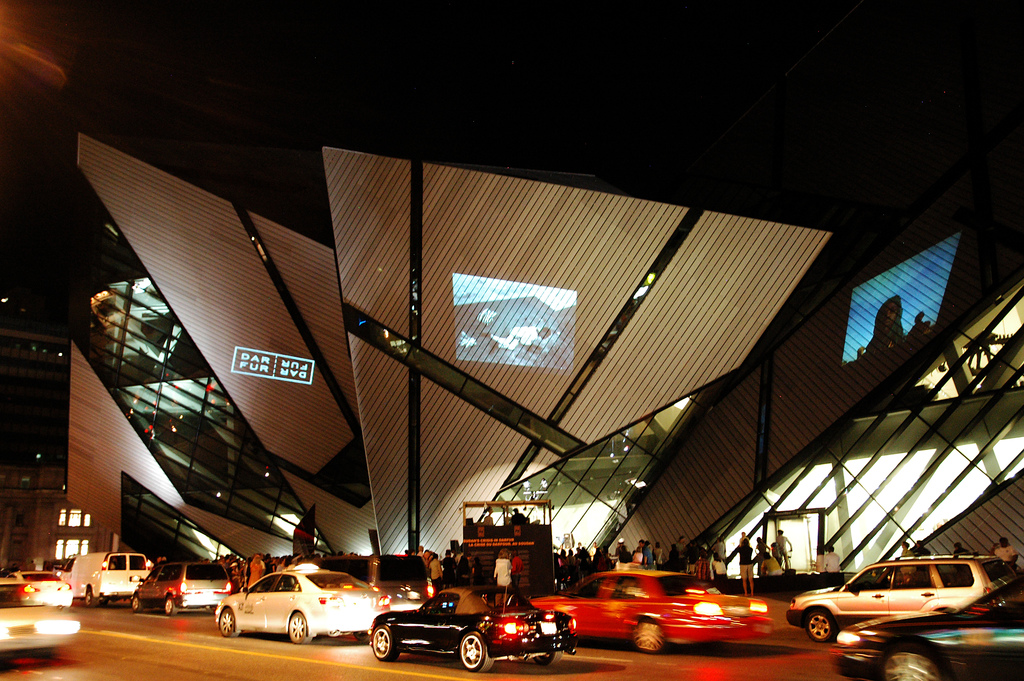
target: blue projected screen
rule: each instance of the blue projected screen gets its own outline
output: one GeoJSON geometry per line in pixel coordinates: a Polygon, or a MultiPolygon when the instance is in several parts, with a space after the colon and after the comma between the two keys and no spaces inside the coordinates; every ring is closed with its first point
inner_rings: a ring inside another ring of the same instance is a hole
{"type": "Polygon", "coordinates": [[[960,239],[960,232],[854,288],[843,354],[843,363],[853,362],[864,355],[895,347],[905,342],[920,339],[930,333],[932,324],[937,320],[960,239]]]}
{"type": "Polygon", "coordinates": [[[506,280],[452,273],[452,281],[456,336],[456,359],[526,367],[533,367],[566,371],[572,369],[577,291],[506,280]]]}

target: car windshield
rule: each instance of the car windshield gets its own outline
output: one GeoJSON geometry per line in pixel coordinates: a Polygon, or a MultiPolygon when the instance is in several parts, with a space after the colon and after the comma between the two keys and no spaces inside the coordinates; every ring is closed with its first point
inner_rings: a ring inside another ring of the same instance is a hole
{"type": "Polygon", "coordinates": [[[461,614],[480,614],[488,612],[496,613],[529,611],[536,609],[529,600],[513,588],[495,588],[476,591],[466,595],[459,602],[457,611],[461,614]]]}
{"type": "Polygon", "coordinates": [[[347,574],[335,572],[328,572],[326,573],[310,574],[305,576],[315,585],[322,590],[328,591],[349,588],[369,589],[371,587],[367,583],[357,579],[347,574]]]}

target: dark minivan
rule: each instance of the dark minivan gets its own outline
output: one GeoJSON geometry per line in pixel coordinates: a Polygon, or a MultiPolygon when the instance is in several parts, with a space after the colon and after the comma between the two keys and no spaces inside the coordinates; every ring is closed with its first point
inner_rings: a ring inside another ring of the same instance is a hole
{"type": "Polygon", "coordinates": [[[147,608],[162,608],[165,614],[171,616],[183,609],[194,609],[213,608],[228,595],[232,592],[232,585],[224,567],[220,563],[200,562],[172,562],[155,566],[146,579],[140,583],[131,600],[132,612],[140,613],[147,608]]]}
{"type": "Polygon", "coordinates": [[[390,597],[390,610],[408,610],[417,608],[433,594],[428,584],[427,570],[422,557],[413,555],[375,555],[371,556],[344,555],[319,557],[314,562],[324,569],[346,573],[375,587],[390,597]]]}

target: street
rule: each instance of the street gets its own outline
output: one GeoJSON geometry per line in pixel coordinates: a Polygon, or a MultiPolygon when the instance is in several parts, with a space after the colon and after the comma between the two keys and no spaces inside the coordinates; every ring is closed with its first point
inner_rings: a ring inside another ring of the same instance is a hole
{"type": "MultiPolygon", "coordinates": [[[[210,612],[186,612],[170,618],[158,613],[133,615],[125,603],[90,609],[76,603],[71,612],[83,625],[75,640],[50,659],[17,659],[2,668],[8,673],[26,673],[34,678],[73,681],[97,679],[173,679],[178,680],[271,678],[316,681],[325,679],[464,678],[480,678],[464,670],[455,658],[403,654],[394,664],[376,661],[369,647],[350,638],[318,637],[306,646],[294,646],[283,636],[245,634],[231,640],[219,636],[210,612]]],[[[698,647],[672,646],[667,653],[654,656],[641,654],[620,643],[584,641],[574,656],[566,656],[557,664],[545,668],[528,662],[501,660],[483,677],[585,679],[597,681],[622,678],[695,679],[718,681],[762,681],[766,678],[786,681],[839,679],[828,660],[828,647],[812,643],[802,630],[786,625],[784,615],[789,598],[767,598],[777,628],[771,636],[759,641],[698,647]]]]}

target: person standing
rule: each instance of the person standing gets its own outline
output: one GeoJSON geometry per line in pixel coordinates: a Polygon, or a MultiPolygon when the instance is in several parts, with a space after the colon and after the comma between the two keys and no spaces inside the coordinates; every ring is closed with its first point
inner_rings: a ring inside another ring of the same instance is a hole
{"type": "Polygon", "coordinates": [[[469,586],[471,582],[471,565],[467,555],[464,551],[458,560],[456,570],[456,585],[461,586],[469,586]]]}
{"type": "Polygon", "coordinates": [[[456,581],[456,568],[457,564],[451,550],[447,548],[445,557],[441,563],[442,571],[442,581],[445,589],[455,585],[456,581]]]}
{"type": "Polygon", "coordinates": [[[429,562],[428,566],[430,579],[436,590],[440,590],[439,588],[442,584],[443,569],[437,554],[431,551],[429,553],[429,562]]]}
{"type": "Polygon", "coordinates": [[[784,531],[779,529],[777,533],[777,543],[779,548],[780,558],[780,563],[783,569],[787,570],[791,569],[791,556],[793,548],[789,539],[784,535],[784,531]]]}
{"type": "Polygon", "coordinates": [[[738,549],[740,572],[744,595],[753,596],[754,591],[753,574],[753,552],[748,538],[745,535],[741,540],[740,545],[738,549]]]}
{"type": "Polygon", "coordinates": [[[508,551],[505,549],[501,549],[495,562],[494,577],[498,586],[510,586],[512,582],[511,577],[511,562],[508,557],[508,551]]]}
{"type": "Polygon", "coordinates": [[[524,564],[516,551],[513,551],[510,563],[511,582],[514,587],[519,588],[521,576],[524,570],[524,564]]]}
{"type": "Polygon", "coordinates": [[[834,546],[830,545],[826,547],[826,552],[824,555],[823,568],[825,573],[836,573],[840,572],[840,559],[838,555],[834,550],[834,546]]]}
{"type": "Polygon", "coordinates": [[[248,587],[250,588],[265,575],[265,565],[260,554],[258,553],[253,555],[249,565],[249,572],[248,587]]]}
{"type": "Polygon", "coordinates": [[[1007,537],[1000,537],[999,542],[993,547],[993,554],[1002,559],[1012,569],[1016,570],[1016,563],[1018,559],[1018,553],[1015,548],[1010,545],[1007,537]]]}

